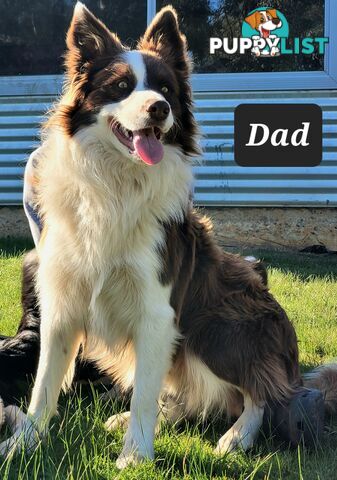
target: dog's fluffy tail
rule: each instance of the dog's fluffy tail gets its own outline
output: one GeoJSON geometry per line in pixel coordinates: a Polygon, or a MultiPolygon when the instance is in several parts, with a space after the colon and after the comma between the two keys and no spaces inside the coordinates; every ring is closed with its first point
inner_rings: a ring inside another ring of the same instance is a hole
{"type": "Polygon", "coordinates": [[[304,385],[309,388],[315,388],[321,391],[324,397],[325,407],[327,413],[333,415],[337,415],[337,362],[323,365],[304,375],[304,385]]]}

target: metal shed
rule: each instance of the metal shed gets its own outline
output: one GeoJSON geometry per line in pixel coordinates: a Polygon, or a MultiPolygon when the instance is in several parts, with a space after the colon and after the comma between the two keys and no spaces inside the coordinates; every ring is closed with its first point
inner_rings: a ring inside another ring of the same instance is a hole
{"type": "MultiPolygon", "coordinates": [[[[195,203],[199,205],[254,206],[337,206],[337,8],[334,0],[324,0],[324,35],[330,39],[324,55],[324,69],[317,71],[299,71],[197,74],[192,77],[196,117],[201,127],[204,155],[194,167],[195,177],[195,203]],[[240,167],[234,162],[233,141],[233,130],[234,110],[238,104],[247,103],[316,103],[323,109],[323,162],[317,167],[270,168],[240,167]]],[[[21,205],[23,169],[28,155],[39,143],[38,130],[44,115],[61,90],[63,78],[59,75],[0,77],[0,205],[21,205]]],[[[146,0],[148,25],[159,7],[159,2],[155,0],[146,0]]]]}
{"type": "MultiPolygon", "coordinates": [[[[203,135],[202,144],[204,151],[203,157],[195,164],[195,201],[198,205],[273,206],[337,206],[337,90],[253,91],[230,92],[220,91],[198,91],[196,84],[195,95],[195,112],[203,135]],[[234,162],[233,147],[233,132],[234,110],[239,103],[267,103],[265,102],[304,103],[316,103],[323,108],[323,160],[320,166],[301,168],[274,168],[240,167],[234,162]]],[[[23,169],[28,155],[39,143],[39,127],[44,115],[61,90],[61,78],[56,75],[39,77],[0,77],[0,205],[20,205],[22,201],[23,169]]]]}

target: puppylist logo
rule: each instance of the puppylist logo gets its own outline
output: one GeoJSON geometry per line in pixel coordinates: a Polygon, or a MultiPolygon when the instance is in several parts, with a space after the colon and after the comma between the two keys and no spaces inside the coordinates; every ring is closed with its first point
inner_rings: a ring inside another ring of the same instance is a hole
{"type": "Polygon", "coordinates": [[[241,37],[227,38],[210,37],[210,54],[215,54],[223,50],[227,54],[245,54],[250,52],[253,56],[260,57],[276,57],[282,55],[296,55],[301,54],[310,55],[314,53],[316,47],[319,54],[324,55],[325,47],[329,40],[327,37],[307,37],[303,38],[297,37],[290,38],[288,21],[282,12],[276,9],[267,7],[261,7],[255,9],[249,13],[242,24],[242,28],[241,37]]]}
{"type": "Polygon", "coordinates": [[[281,39],[287,39],[289,35],[289,28],[288,23],[284,15],[276,9],[266,8],[268,9],[257,9],[251,12],[245,19],[242,25],[242,37],[253,40],[251,51],[254,56],[279,56],[281,51],[280,44],[281,39]]]}

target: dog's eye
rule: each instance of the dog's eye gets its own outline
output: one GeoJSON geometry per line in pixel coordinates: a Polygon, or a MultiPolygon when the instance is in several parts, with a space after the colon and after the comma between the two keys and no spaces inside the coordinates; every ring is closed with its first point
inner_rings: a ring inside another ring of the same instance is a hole
{"type": "Polygon", "coordinates": [[[169,88],[168,87],[164,85],[164,86],[161,87],[161,88],[162,93],[166,93],[165,94],[169,92],[169,88]]]}
{"type": "Polygon", "coordinates": [[[118,88],[123,89],[127,89],[128,87],[128,83],[125,81],[120,81],[118,84],[118,88]]]}

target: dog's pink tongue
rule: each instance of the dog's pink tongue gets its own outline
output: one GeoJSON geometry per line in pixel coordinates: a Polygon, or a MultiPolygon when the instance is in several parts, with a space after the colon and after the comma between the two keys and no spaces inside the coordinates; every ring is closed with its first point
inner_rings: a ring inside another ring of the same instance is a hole
{"type": "Polygon", "coordinates": [[[163,146],[161,142],[155,136],[153,127],[140,130],[133,132],[133,141],[135,150],[137,154],[145,163],[149,165],[153,165],[158,163],[162,160],[163,156],[163,146]]]}

